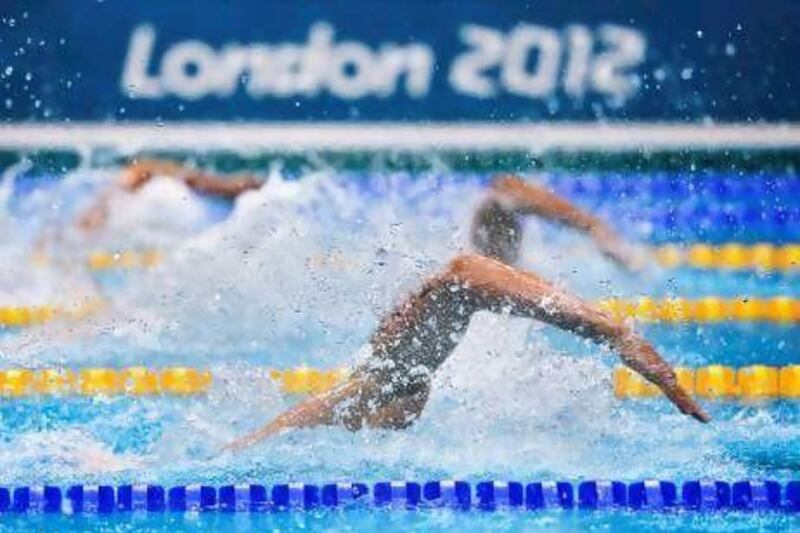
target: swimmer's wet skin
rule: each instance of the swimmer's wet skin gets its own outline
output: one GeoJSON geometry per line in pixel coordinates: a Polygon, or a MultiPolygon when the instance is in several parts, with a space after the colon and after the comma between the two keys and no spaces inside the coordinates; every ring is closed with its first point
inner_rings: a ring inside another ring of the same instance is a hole
{"type": "Polygon", "coordinates": [[[619,238],[600,221],[552,193],[513,177],[503,176],[494,181],[491,192],[476,214],[472,232],[473,244],[482,255],[465,255],[454,259],[442,273],[428,280],[419,291],[402,303],[382,321],[372,340],[373,356],[355,370],[349,380],[329,393],[302,402],[262,428],[228,445],[227,449],[241,449],[287,428],[337,423],[356,431],[364,426],[399,429],[406,427],[419,417],[428,400],[432,375],[452,353],[466,331],[473,313],[483,310],[536,319],[614,349],[626,365],[660,388],[681,412],[705,423],[711,419],[680,385],[673,370],[644,339],[603,311],[574,296],[566,293],[532,273],[522,271],[507,265],[518,257],[521,240],[519,216],[536,214],[582,231],[593,237],[603,251],[622,265],[631,266],[634,262],[619,238]]]}
{"type": "Polygon", "coordinates": [[[593,240],[603,254],[620,265],[631,270],[640,270],[642,261],[604,221],[579,208],[560,196],[542,187],[510,175],[500,175],[493,180],[490,191],[474,216],[471,234],[473,247],[482,255],[495,258],[508,264],[513,264],[518,260],[522,238],[522,217],[534,215],[576,230],[585,234],[593,240]]]}

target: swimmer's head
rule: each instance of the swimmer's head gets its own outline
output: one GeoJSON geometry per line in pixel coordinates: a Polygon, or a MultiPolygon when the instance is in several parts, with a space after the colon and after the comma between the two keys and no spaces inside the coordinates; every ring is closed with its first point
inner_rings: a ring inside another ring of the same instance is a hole
{"type": "Polygon", "coordinates": [[[508,264],[513,264],[518,260],[522,236],[522,226],[519,217],[512,211],[503,207],[497,200],[489,199],[478,210],[474,219],[471,233],[472,245],[477,252],[485,256],[493,258],[508,264]]]}

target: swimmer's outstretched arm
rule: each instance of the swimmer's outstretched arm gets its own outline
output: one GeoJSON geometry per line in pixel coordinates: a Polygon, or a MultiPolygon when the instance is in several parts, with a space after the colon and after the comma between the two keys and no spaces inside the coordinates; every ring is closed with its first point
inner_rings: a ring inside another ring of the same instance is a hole
{"type": "Polygon", "coordinates": [[[330,425],[334,423],[334,413],[337,406],[360,392],[360,387],[365,386],[360,380],[351,378],[350,380],[329,392],[304,400],[282,414],[264,426],[222,447],[224,451],[238,451],[289,428],[295,428],[312,427],[322,425],[330,425]]]}
{"type": "MultiPolygon", "coordinates": [[[[609,345],[617,352],[624,363],[660,388],[681,412],[705,423],[711,419],[679,384],[673,370],[648,343],[625,325],[617,322],[608,314],[584,301],[553,286],[534,274],[515,269],[497,260],[477,255],[464,255],[452,261],[445,271],[427,282],[422,289],[395,308],[381,323],[371,341],[374,352],[390,358],[394,347],[400,345],[405,334],[420,327],[428,315],[426,307],[442,305],[437,299],[443,294],[452,295],[451,310],[439,323],[443,334],[454,333],[456,323],[462,321],[463,311],[456,308],[464,306],[470,314],[482,310],[498,312],[509,311],[513,314],[539,320],[596,342],[609,345]]],[[[329,393],[303,401],[260,429],[226,446],[226,450],[237,451],[290,427],[309,427],[337,422],[334,411],[340,404],[364,392],[364,387],[382,387],[381,383],[368,382],[361,378],[351,378],[348,382],[329,393]]],[[[398,403],[373,413],[361,406],[355,406],[355,414],[368,425],[382,427],[405,427],[397,421],[412,412],[423,410],[425,399],[413,405],[403,406],[398,403]]]]}
{"type": "MultiPolygon", "coordinates": [[[[628,325],[617,322],[608,314],[584,301],[557,288],[534,274],[516,269],[494,259],[476,255],[465,255],[454,260],[443,276],[435,279],[435,283],[452,285],[457,290],[464,290],[476,296],[481,308],[497,311],[508,310],[516,315],[533,318],[599,343],[608,345],[618,353],[623,363],[660,388],[682,413],[689,415],[702,422],[707,422],[711,419],[680,385],[674,372],[649,343],[634,332],[628,325]]],[[[412,299],[405,310],[383,326],[376,338],[379,342],[389,342],[398,327],[408,327],[409,320],[413,321],[413,316],[422,316],[413,308],[424,301],[412,299]]]]}
{"type": "Polygon", "coordinates": [[[119,186],[131,192],[138,190],[156,175],[172,177],[182,181],[193,190],[201,193],[229,198],[233,198],[247,191],[257,189],[261,186],[262,182],[249,175],[236,175],[223,177],[203,172],[168,161],[152,160],[143,160],[133,163],[124,169],[119,180],[119,186]]]}
{"type": "Polygon", "coordinates": [[[489,200],[497,200],[505,207],[523,215],[535,215],[553,221],[582,232],[590,236],[606,256],[625,267],[633,269],[637,266],[637,259],[621,238],[603,221],[571,203],[566,199],[542,187],[511,175],[500,175],[494,179],[491,188],[492,194],[489,200]]]}
{"type": "Polygon", "coordinates": [[[85,230],[95,229],[103,225],[107,219],[110,199],[114,189],[119,189],[129,192],[134,192],[138,190],[151,180],[155,176],[166,176],[181,180],[194,191],[204,194],[228,198],[233,198],[247,191],[257,189],[261,186],[262,182],[249,175],[223,177],[198,171],[169,161],[151,160],[140,160],[125,167],[113,187],[102,192],[93,205],[79,216],[77,222],[79,227],[85,230]]]}

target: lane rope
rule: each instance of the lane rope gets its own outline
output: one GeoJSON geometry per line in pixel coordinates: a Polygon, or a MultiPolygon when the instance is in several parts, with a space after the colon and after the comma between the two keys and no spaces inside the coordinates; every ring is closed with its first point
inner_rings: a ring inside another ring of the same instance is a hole
{"type": "MultiPolygon", "coordinates": [[[[161,369],[152,369],[144,367],[130,367],[121,369],[103,368],[87,368],[78,370],[52,369],[29,370],[25,369],[0,370],[0,396],[8,398],[42,395],[58,395],[107,396],[198,395],[207,393],[212,386],[213,376],[209,370],[186,367],[173,367],[161,369]]],[[[679,367],[675,369],[680,384],[688,391],[703,398],[726,399],[800,399],[800,364],[778,367],[763,365],[750,365],[739,369],[719,364],[694,368],[679,367]]],[[[324,392],[344,381],[350,373],[348,368],[327,370],[300,367],[286,370],[269,369],[269,377],[277,383],[282,392],[289,394],[316,394],[324,392]]],[[[619,398],[648,398],[660,395],[660,390],[626,367],[616,367],[613,376],[614,393],[619,398]]]]}
{"type": "MultiPolygon", "coordinates": [[[[680,384],[688,391],[701,397],[721,399],[800,399],[800,365],[791,365],[780,367],[761,365],[750,365],[739,369],[718,364],[695,368],[679,367],[675,369],[680,384]]],[[[348,374],[348,369],[324,370],[302,367],[288,370],[271,370],[270,375],[280,386],[283,392],[291,394],[314,394],[324,392],[344,380],[348,374]]],[[[615,395],[619,398],[640,398],[657,396],[661,394],[660,390],[640,376],[626,367],[618,367],[614,370],[613,383],[615,395]]]]}
{"type": "Polygon", "coordinates": [[[86,260],[86,264],[89,269],[95,271],[104,271],[118,269],[126,270],[151,268],[162,263],[164,258],[162,253],[156,250],[145,250],[141,251],[133,250],[123,250],[114,252],[102,251],[95,251],[89,254],[86,260]]]}
{"type": "Polygon", "coordinates": [[[301,483],[214,485],[197,484],[172,486],[154,484],[118,485],[74,485],[66,487],[36,485],[0,488],[0,513],[45,513],[84,514],[192,512],[299,512],[324,509],[362,507],[396,510],[443,508],[464,511],[518,510],[523,511],[570,510],[684,511],[697,513],[731,511],[800,513],[800,481],[748,480],[731,482],[722,480],[691,480],[682,482],[659,480],[625,482],[604,480],[523,482],[515,481],[486,481],[474,483],[456,480],[419,481],[344,482],[321,484],[301,483]]]}
{"type": "Polygon", "coordinates": [[[732,298],[709,296],[694,299],[684,298],[661,298],[641,297],[637,299],[610,298],[597,302],[598,306],[609,313],[617,320],[635,319],[644,322],[692,322],[709,323],[726,321],[743,322],[761,322],[794,323],[800,321],[800,300],[785,296],[778,296],[770,298],[736,297],[732,298]]]}
{"type": "Polygon", "coordinates": [[[800,244],[775,245],[767,243],[748,245],[737,243],[729,243],[717,246],[704,244],[696,244],[683,246],[671,244],[652,248],[658,263],[667,268],[689,267],[700,269],[782,271],[793,271],[800,270],[800,244]]]}
{"type": "MultiPolygon", "coordinates": [[[[711,365],[696,368],[678,367],[675,370],[679,382],[685,390],[699,397],[718,399],[746,399],[755,400],[778,399],[800,399],[800,365],[792,365],[781,367],[762,365],[752,365],[737,369],[732,367],[720,365],[711,365]]],[[[613,381],[614,392],[617,398],[647,398],[661,395],[661,391],[642,377],[626,367],[619,367],[614,370],[613,381]]]]}
{"type": "MultiPolygon", "coordinates": [[[[685,267],[705,269],[741,271],[749,270],[790,272],[800,270],[800,244],[792,244],[776,245],[768,243],[747,244],[737,243],[728,243],[717,245],[699,244],[667,244],[650,248],[660,266],[671,269],[685,267]]],[[[90,252],[86,259],[86,266],[93,271],[130,270],[151,268],[163,263],[164,253],[157,250],[135,250],[101,251],[90,252]]],[[[336,264],[340,266],[351,265],[342,254],[334,254],[330,256],[321,255],[313,260],[319,264],[336,264]]]]}
{"type": "MultiPolygon", "coordinates": [[[[644,322],[656,322],[665,323],[688,322],[710,323],[727,321],[732,322],[756,322],[795,323],[800,322],[800,299],[784,296],[778,296],[769,298],[739,297],[723,297],[711,296],[691,299],[679,297],[671,298],[653,298],[647,296],[633,299],[625,298],[610,298],[594,302],[598,307],[611,314],[616,321],[623,321],[633,319],[644,322]]],[[[99,311],[103,305],[102,299],[95,299],[69,307],[63,307],[46,305],[34,306],[12,306],[0,307],[0,326],[10,328],[31,326],[57,319],[79,320],[99,311]]]]}
{"type": "Polygon", "coordinates": [[[81,320],[100,311],[106,303],[101,299],[93,298],[88,300],[67,306],[49,305],[17,306],[0,306],[0,327],[11,328],[27,327],[41,324],[55,320],[69,320],[76,321],[81,320]]]}
{"type": "Polygon", "coordinates": [[[139,396],[162,395],[176,395],[180,396],[204,394],[211,388],[212,376],[210,371],[184,367],[174,367],[157,370],[141,367],[131,367],[122,369],[102,368],[86,368],[75,371],[66,369],[42,369],[38,370],[14,369],[0,371],[0,396],[10,398],[39,395],[56,395],[107,396],[128,395],[139,396]]]}

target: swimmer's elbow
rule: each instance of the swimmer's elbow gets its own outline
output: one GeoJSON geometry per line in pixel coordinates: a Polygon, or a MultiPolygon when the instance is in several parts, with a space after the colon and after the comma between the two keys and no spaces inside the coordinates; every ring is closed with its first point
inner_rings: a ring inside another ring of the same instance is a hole
{"type": "Polygon", "coordinates": [[[446,270],[446,278],[454,280],[466,280],[470,279],[483,263],[489,259],[476,254],[461,254],[450,261],[446,270]]]}
{"type": "Polygon", "coordinates": [[[499,174],[494,177],[491,184],[491,190],[501,193],[506,193],[513,192],[526,184],[519,176],[508,174],[499,174]]]}

